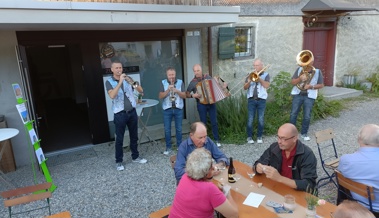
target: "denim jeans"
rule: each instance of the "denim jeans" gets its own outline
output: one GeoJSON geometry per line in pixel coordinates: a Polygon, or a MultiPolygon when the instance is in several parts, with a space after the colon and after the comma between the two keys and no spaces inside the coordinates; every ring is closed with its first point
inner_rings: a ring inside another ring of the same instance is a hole
{"type": "Polygon", "coordinates": [[[166,150],[171,150],[172,146],[171,139],[171,124],[173,117],[175,122],[176,136],[176,142],[178,147],[181,144],[182,140],[182,128],[183,110],[181,109],[176,108],[174,109],[170,108],[163,111],[165,135],[166,145],[166,150]]]}
{"type": "Polygon", "coordinates": [[[214,139],[217,143],[219,140],[218,130],[217,117],[216,104],[202,104],[198,102],[197,105],[198,112],[200,117],[200,121],[204,123],[206,126],[207,120],[207,113],[209,113],[212,129],[213,137],[214,135],[214,139]]]}
{"type": "Polygon", "coordinates": [[[292,104],[292,108],[290,116],[290,123],[296,125],[297,118],[299,111],[300,113],[301,106],[303,106],[303,118],[302,122],[301,133],[302,135],[306,135],[308,132],[310,121],[312,109],[315,99],[309,98],[308,96],[298,94],[300,95],[293,95],[292,104]]]}
{"type": "Polygon", "coordinates": [[[123,111],[116,114],[114,114],[114,120],[116,137],[115,144],[115,153],[116,163],[121,163],[123,160],[123,145],[124,135],[127,125],[129,132],[130,142],[130,146],[132,159],[135,159],[139,157],[138,146],[138,117],[135,109],[134,109],[129,112],[127,112],[123,111]]]}
{"type": "Polygon", "coordinates": [[[257,113],[258,119],[258,126],[257,137],[262,137],[263,133],[264,123],[264,116],[266,105],[266,101],[265,99],[255,100],[253,98],[249,98],[251,99],[248,99],[248,112],[247,131],[247,135],[248,137],[252,137],[253,122],[255,117],[256,112],[257,113]]]}

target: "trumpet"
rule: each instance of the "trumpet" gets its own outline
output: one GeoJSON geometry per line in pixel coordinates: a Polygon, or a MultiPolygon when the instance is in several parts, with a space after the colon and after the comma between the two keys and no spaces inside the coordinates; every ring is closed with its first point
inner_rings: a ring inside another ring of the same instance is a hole
{"type": "Polygon", "coordinates": [[[138,81],[134,81],[131,77],[126,75],[127,74],[123,74],[125,75],[125,80],[135,89],[139,86],[139,82],[138,81]]]}
{"type": "MultiPolygon", "coordinates": [[[[172,102],[176,101],[176,97],[173,88],[174,90],[174,87],[170,89],[170,101],[172,102]]],[[[174,85],[173,79],[171,79],[171,85],[174,85]]]]}
{"type": "Polygon", "coordinates": [[[249,74],[249,77],[251,81],[256,82],[259,80],[260,76],[269,66],[268,64],[267,66],[263,68],[263,69],[258,72],[254,71],[249,74]]]}

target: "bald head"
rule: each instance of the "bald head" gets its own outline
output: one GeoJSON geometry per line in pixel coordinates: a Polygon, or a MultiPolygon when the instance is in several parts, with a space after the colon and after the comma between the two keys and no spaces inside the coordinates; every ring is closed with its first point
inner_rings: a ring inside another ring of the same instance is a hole
{"type": "Polygon", "coordinates": [[[207,137],[207,130],[205,125],[201,122],[196,122],[190,125],[190,137],[194,145],[198,148],[203,147],[206,141],[207,137]]]}
{"type": "Polygon", "coordinates": [[[379,126],[374,124],[366,124],[368,125],[364,125],[361,129],[358,136],[358,142],[360,145],[360,146],[379,147],[379,126]]]}
{"type": "Polygon", "coordinates": [[[280,127],[278,131],[287,133],[289,135],[297,136],[298,135],[298,131],[295,125],[294,125],[290,123],[286,123],[284,124],[280,127]]]}

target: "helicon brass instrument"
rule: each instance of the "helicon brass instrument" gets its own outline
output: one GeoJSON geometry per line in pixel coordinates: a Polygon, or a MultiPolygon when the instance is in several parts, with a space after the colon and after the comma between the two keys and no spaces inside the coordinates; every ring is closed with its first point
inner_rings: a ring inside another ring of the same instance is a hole
{"type": "MultiPolygon", "coordinates": [[[[176,97],[173,89],[172,87],[170,90],[170,100],[171,102],[176,101],[176,97]]],[[[171,79],[171,85],[174,85],[173,79],[171,79]]]]}
{"type": "Polygon", "coordinates": [[[309,83],[312,79],[314,75],[315,69],[312,65],[313,65],[314,58],[313,53],[309,50],[303,50],[297,55],[296,59],[297,63],[301,68],[302,66],[302,71],[299,75],[300,78],[303,75],[307,76],[305,80],[302,80],[297,84],[296,85],[300,90],[305,91],[305,85],[309,84],[309,83]],[[314,73],[309,73],[309,68],[312,68],[312,72],[314,73]]]}
{"type": "Polygon", "coordinates": [[[263,69],[258,72],[254,71],[249,74],[249,77],[251,81],[256,82],[259,80],[260,76],[269,66],[268,64],[267,66],[263,68],[263,69]]]}
{"type": "Polygon", "coordinates": [[[134,81],[131,77],[126,75],[125,80],[135,89],[139,86],[139,82],[138,81],[134,81]]]}

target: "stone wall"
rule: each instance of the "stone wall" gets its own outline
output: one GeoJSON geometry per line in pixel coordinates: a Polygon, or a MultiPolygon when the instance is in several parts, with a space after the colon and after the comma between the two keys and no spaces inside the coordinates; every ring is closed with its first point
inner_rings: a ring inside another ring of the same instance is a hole
{"type": "Polygon", "coordinates": [[[335,69],[335,81],[343,81],[343,76],[346,74],[358,74],[358,80],[363,80],[368,76],[374,72],[377,72],[375,68],[379,66],[379,15],[372,15],[368,14],[364,15],[354,15],[342,17],[339,18],[337,32],[336,56],[335,69]]]}
{"type": "MultiPolygon", "coordinates": [[[[235,59],[219,60],[217,53],[218,33],[217,28],[213,28],[212,40],[213,44],[213,75],[220,75],[223,79],[229,83],[230,88],[236,87],[232,90],[233,93],[238,92],[243,85],[243,81],[246,75],[253,71],[253,60],[256,58],[261,58],[265,66],[270,64],[268,71],[272,79],[275,76],[281,71],[293,73],[297,67],[296,62],[296,55],[302,50],[303,36],[303,27],[301,17],[240,17],[239,22],[233,25],[235,26],[242,25],[254,25],[256,30],[255,37],[255,43],[256,47],[255,52],[255,57],[237,58],[235,59]]],[[[207,48],[204,44],[203,50],[207,48]]],[[[202,52],[206,55],[206,50],[202,52]]]]}

